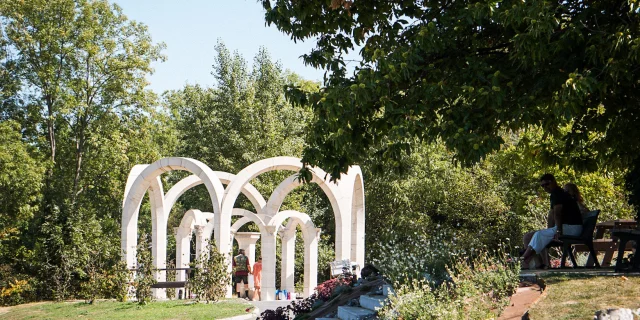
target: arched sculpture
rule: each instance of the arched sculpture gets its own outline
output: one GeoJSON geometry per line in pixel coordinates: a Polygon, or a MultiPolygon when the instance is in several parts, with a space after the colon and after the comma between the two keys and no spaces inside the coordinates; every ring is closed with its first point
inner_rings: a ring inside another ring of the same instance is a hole
{"type": "MultiPolygon", "coordinates": [[[[130,268],[135,268],[135,250],[137,243],[137,223],[139,210],[144,194],[148,192],[152,218],[152,251],[155,267],[161,269],[166,268],[166,232],[169,213],[177,200],[183,193],[196,186],[204,184],[210,197],[214,213],[203,213],[197,210],[187,210],[179,228],[174,231],[180,256],[176,256],[176,267],[183,267],[189,263],[189,239],[195,229],[197,237],[197,255],[201,252],[205,244],[213,235],[218,251],[229,254],[234,235],[242,237],[237,239],[239,244],[250,246],[260,237],[263,260],[262,300],[273,300],[275,296],[276,237],[280,235],[283,242],[283,266],[281,287],[289,290],[293,289],[293,251],[295,247],[295,230],[298,225],[301,229],[305,246],[305,257],[304,294],[309,295],[316,286],[317,272],[317,247],[320,233],[307,214],[295,211],[278,212],[286,196],[301,184],[293,174],[278,185],[267,201],[249,182],[256,177],[266,172],[278,170],[299,171],[302,167],[301,159],[290,157],[278,157],[261,160],[246,167],[236,175],[212,170],[202,163],[194,159],[172,157],[159,160],[149,165],[137,165],[132,168],[126,184],[123,205],[121,245],[124,259],[130,268]],[[173,170],[186,170],[193,174],[177,182],[165,195],[160,174],[173,170]],[[240,193],[244,194],[255,208],[255,212],[234,207],[240,193]],[[238,228],[249,222],[253,222],[258,226],[260,233],[237,233],[238,228]],[[231,218],[234,214],[242,217],[231,226],[231,218]],[[281,225],[288,219],[286,227],[281,225]]],[[[312,182],[317,184],[327,196],[334,213],[336,230],[335,239],[336,260],[350,259],[362,266],[364,262],[364,192],[362,174],[359,167],[354,166],[336,183],[330,182],[331,176],[321,169],[311,168],[312,182]]],[[[155,298],[164,298],[166,292],[162,289],[154,289],[155,298]]],[[[156,279],[160,282],[166,281],[166,272],[157,272],[156,279]]]]}

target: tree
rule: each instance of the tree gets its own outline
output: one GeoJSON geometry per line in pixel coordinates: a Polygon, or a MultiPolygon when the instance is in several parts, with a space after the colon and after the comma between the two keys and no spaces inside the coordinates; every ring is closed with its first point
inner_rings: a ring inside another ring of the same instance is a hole
{"type": "Polygon", "coordinates": [[[442,140],[462,163],[473,164],[502,146],[504,133],[521,129],[541,128],[545,134],[541,142],[548,163],[593,169],[599,166],[624,167],[630,164],[640,151],[639,130],[640,74],[640,11],[636,1],[545,1],[493,0],[471,1],[359,1],[341,0],[323,1],[263,0],[266,21],[296,40],[316,39],[316,47],[303,57],[306,64],[326,69],[325,87],[317,93],[308,94],[294,89],[290,94],[295,101],[313,106],[315,117],[304,158],[305,163],[326,168],[335,177],[354,163],[360,163],[371,156],[399,159],[403,153],[411,151],[411,138],[423,141],[442,140]],[[351,75],[347,73],[345,53],[354,49],[361,45],[359,64],[351,75]]]}
{"type": "MultiPolygon", "coordinates": [[[[3,1],[1,6],[8,44],[16,56],[15,61],[20,70],[24,83],[30,85],[33,93],[29,98],[36,103],[41,103],[46,111],[42,116],[47,128],[47,138],[51,162],[55,165],[58,146],[56,140],[57,132],[68,128],[70,137],[74,142],[75,159],[70,202],[75,205],[78,194],[83,191],[80,185],[83,160],[88,140],[102,119],[127,107],[137,105],[146,106],[149,101],[144,90],[146,85],[145,76],[152,72],[151,63],[164,58],[159,54],[164,45],[153,45],[145,25],[127,20],[118,5],[110,5],[107,1],[89,0],[56,0],[52,1],[29,1],[25,2],[3,1]]],[[[56,170],[54,165],[49,170],[56,170]]]]}
{"type": "Polygon", "coordinates": [[[13,121],[0,122],[0,248],[0,263],[2,263],[2,252],[7,247],[1,242],[18,235],[19,229],[27,220],[31,218],[38,209],[38,203],[44,172],[43,168],[38,165],[38,160],[33,156],[31,148],[22,141],[22,137],[19,131],[19,124],[13,121]]]}
{"type": "Polygon", "coordinates": [[[12,260],[15,271],[39,278],[39,297],[63,299],[77,292],[81,282],[86,281],[92,258],[99,258],[107,265],[114,265],[119,259],[118,241],[121,197],[129,170],[134,164],[150,162],[170,153],[175,144],[172,125],[166,125],[169,118],[162,108],[158,108],[156,95],[146,89],[146,76],[152,72],[151,63],[165,59],[160,53],[164,45],[153,43],[145,25],[127,19],[118,6],[102,0],[88,0],[18,1],[0,0],[0,81],[2,85],[0,121],[14,120],[21,126],[15,131],[20,133],[24,142],[34,154],[38,167],[45,172],[38,206],[33,218],[22,220],[21,237],[10,245],[10,250],[21,257],[12,260]]]}

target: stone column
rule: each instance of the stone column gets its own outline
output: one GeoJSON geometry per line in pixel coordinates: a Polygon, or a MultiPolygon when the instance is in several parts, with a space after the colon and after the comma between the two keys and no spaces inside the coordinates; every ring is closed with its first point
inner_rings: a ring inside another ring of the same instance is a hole
{"type": "Polygon", "coordinates": [[[244,249],[247,256],[252,267],[255,262],[256,258],[256,243],[260,238],[260,232],[235,232],[235,239],[238,243],[239,249],[244,249]]]}
{"type": "Polygon", "coordinates": [[[289,292],[295,292],[295,254],[296,232],[295,226],[290,229],[283,229],[279,232],[281,237],[281,251],[282,249],[281,258],[281,283],[280,288],[288,291],[289,292]]]}
{"type": "MultiPolygon", "coordinates": [[[[206,242],[205,244],[204,232],[204,228],[206,227],[197,225],[194,227],[196,235],[196,242],[195,255],[196,259],[198,259],[202,258],[203,252],[205,250],[206,242]]],[[[197,266],[200,267],[200,265],[197,266]]]]}
{"type": "MultiPolygon", "coordinates": [[[[162,186],[159,178],[157,178],[157,183],[152,185],[149,189],[149,197],[155,199],[151,201],[152,231],[151,239],[153,263],[154,267],[158,269],[155,273],[155,279],[159,282],[166,282],[166,270],[159,270],[166,268],[166,256],[167,234],[167,223],[164,217],[163,195],[162,186]]],[[[166,288],[152,288],[152,294],[155,299],[166,299],[166,288]]]]}
{"type": "Polygon", "coordinates": [[[320,237],[321,229],[316,227],[315,232],[310,233],[305,239],[304,266],[304,286],[303,293],[304,297],[309,297],[317,286],[318,254],[318,241],[320,237]]]}
{"type": "Polygon", "coordinates": [[[261,247],[263,262],[261,297],[261,301],[275,301],[275,294],[276,286],[275,288],[276,254],[276,226],[265,226],[266,231],[262,234],[261,247]]]}

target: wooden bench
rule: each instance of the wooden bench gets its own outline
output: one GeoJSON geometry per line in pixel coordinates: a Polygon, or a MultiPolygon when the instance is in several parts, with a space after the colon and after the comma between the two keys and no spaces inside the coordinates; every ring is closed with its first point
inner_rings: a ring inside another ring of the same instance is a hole
{"type": "MultiPolygon", "coordinates": [[[[617,258],[615,269],[616,272],[623,271],[621,270],[622,264],[622,260],[627,247],[631,245],[631,241],[635,241],[637,246],[640,241],[640,230],[634,229],[613,229],[611,234],[619,238],[620,245],[617,258]]],[[[633,259],[631,261],[631,269],[640,269],[640,258],[636,249],[633,259]]]]}
{"type": "MultiPolygon", "coordinates": [[[[617,239],[593,239],[594,250],[596,253],[604,251],[605,253],[604,257],[602,261],[601,265],[605,267],[607,266],[611,266],[611,262],[614,254],[618,249],[619,244],[617,239]]],[[[590,252],[586,245],[580,244],[572,246],[576,252],[590,252]]],[[[624,251],[629,251],[633,250],[632,243],[627,242],[625,246],[624,251]]],[[[590,255],[586,265],[586,266],[590,267],[594,265],[593,259],[590,255]]]]}
{"type": "Polygon", "coordinates": [[[151,288],[182,288],[186,286],[186,281],[173,281],[171,282],[158,282],[152,285],[151,288]]]}

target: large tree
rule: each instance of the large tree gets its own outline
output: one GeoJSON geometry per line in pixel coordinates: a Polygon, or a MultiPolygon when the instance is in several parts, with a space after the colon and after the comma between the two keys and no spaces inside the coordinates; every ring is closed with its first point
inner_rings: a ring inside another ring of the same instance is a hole
{"type": "Polygon", "coordinates": [[[63,298],[72,293],[84,276],[83,269],[96,251],[112,260],[118,260],[117,239],[121,197],[128,172],[133,164],[155,160],[163,153],[161,145],[172,146],[171,127],[165,125],[166,116],[157,108],[155,94],[147,90],[146,77],[153,71],[151,63],[165,58],[161,55],[163,44],[154,44],[145,25],[127,19],[118,6],[103,0],[42,0],[22,1],[0,0],[0,80],[3,85],[0,121],[12,119],[21,124],[19,131],[30,150],[37,154],[38,165],[46,171],[39,210],[22,230],[20,242],[16,243],[13,252],[22,254],[13,266],[18,272],[46,276],[42,282],[43,294],[63,298]]]}
{"type": "Polygon", "coordinates": [[[293,97],[314,107],[315,120],[304,159],[308,163],[329,169],[335,177],[349,166],[373,155],[396,159],[411,147],[407,140],[416,137],[424,141],[442,140],[461,162],[474,163],[502,146],[504,132],[520,129],[541,128],[544,133],[534,150],[550,163],[587,168],[602,166],[626,166],[636,158],[640,149],[639,131],[640,73],[640,16],[637,2],[633,0],[601,1],[492,0],[468,1],[433,0],[408,1],[370,0],[313,0],[309,1],[263,0],[266,20],[296,41],[316,39],[316,47],[303,58],[307,64],[327,70],[324,87],[320,92],[307,95],[292,89],[293,97]],[[347,71],[348,53],[356,48],[360,47],[360,63],[352,73],[347,71]]]}

